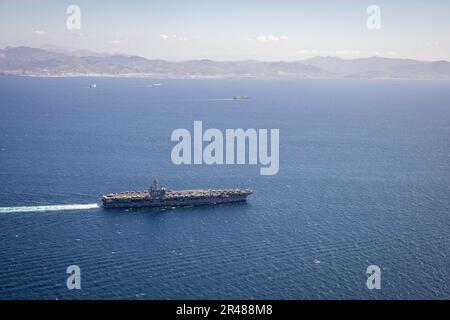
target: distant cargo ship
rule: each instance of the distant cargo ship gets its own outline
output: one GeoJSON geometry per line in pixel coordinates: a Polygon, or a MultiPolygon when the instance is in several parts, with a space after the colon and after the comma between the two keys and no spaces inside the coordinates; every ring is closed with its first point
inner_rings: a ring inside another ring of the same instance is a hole
{"type": "Polygon", "coordinates": [[[150,207],[181,207],[186,206],[209,205],[237,202],[242,202],[246,201],[247,196],[252,194],[252,190],[248,189],[208,189],[180,190],[176,191],[168,190],[160,185],[156,179],[153,186],[149,190],[139,191],[129,191],[120,193],[103,195],[102,202],[104,208],[129,208],[150,207]]]}
{"type": "Polygon", "coordinates": [[[251,98],[247,96],[233,96],[233,100],[247,100],[251,98]]]}

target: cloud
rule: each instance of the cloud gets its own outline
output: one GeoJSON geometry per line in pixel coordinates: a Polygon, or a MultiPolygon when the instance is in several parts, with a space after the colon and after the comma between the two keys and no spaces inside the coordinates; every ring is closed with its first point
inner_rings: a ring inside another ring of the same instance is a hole
{"type": "Polygon", "coordinates": [[[112,40],[108,42],[109,44],[116,45],[120,45],[122,42],[122,40],[116,39],[114,40],[112,40]]]}
{"type": "Polygon", "coordinates": [[[187,41],[188,39],[187,37],[177,36],[179,35],[173,34],[172,37],[173,38],[180,41],[187,41]]]}
{"type": "Polygon", "coordinates": [[[397,52],[393,51],[385,53],[390,56],[396,56],[399,54],[397,52]]]}
{"type": "Polygon", "coordinates": [[[368,51],[354,50],[344,49],[332,51],[312,49],[302,49],[295,51],[297,54],[304,55],[328,56],[345,56],[358,57],[381,56],[396,56],[399,54],[394,51],[385,52],[373,51],[368,51]]]}
{"type": "Polygon", "coordinates": [[[339,50],[335,51],[335,54],[340,55],[356,55],[361,54],[361,51],[357,50],[339,50]]]}
{"type": "Polygon", "coordinates": [[[318,50],[300,49],[302,50],[297,50],[296,53],[301,54],[330,54],[333,52],[327,51],[318,50]]]}
{"type": "Polygon", "coordinates": [[[37,36],[46,35],[48,32],[44,30],[34,30],[34,32],[33,30],[34,34],[39,35],[37,36]]]}
{"type": "Polygon", "coordinates": [[[284,36],[266,35],[260,35],[256,37],[248,39],[250,41],[254,41],[266,43],[269,42],[274,42],[287,41],[288,39],[288,37],[283,35],[284,36]]]}
{"type": "Polygon", "coordinates": [[[415,44],[422,46],[432,47],[436,47],[440,46],[440,43],[436,41],[425,41],[423,42],[418,42],[415,44]]]}
{"type": "Polygon", "coordinates": [[[186,37],[180,36],[176,34],[169,35],[165,34],[160,34],[159,37],[165,40],[172,39],[180,41],[185,41],[190,40],[186,37]]]}
{"type": "Polygon", "coordinates": [[[301,54],[306,54],[325,55],[358,55],[363,54],[365,53],[359,50],[347,50],[349,49],[330,51],[323,50],[309,49],[303,49],[301,50],[297,50],[296,53],[301,54]]]}

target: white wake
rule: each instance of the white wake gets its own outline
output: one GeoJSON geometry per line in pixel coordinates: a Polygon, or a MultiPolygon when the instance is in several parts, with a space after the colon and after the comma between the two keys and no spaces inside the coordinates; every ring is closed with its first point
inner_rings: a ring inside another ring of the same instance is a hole
{"type": "Polygon", "coordinates": [[[28,212],[37,212],[52,211],[75,210],[82,210],[99,208],[99,204],[93,203],[95,204],[80,204],[58,205],[35,206],[29,206],[7,207],[0,207],[0,213],[5,213],[28,212]]]}

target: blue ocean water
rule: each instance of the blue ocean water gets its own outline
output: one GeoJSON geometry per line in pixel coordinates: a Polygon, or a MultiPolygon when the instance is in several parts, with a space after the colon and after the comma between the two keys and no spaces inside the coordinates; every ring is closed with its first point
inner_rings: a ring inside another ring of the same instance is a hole
{"type": "Polygon", "coordinates": [[[430,81],[276,80],[167,80],[100,78],[34,78],[0,77],[0,262],[0,299],[387,299],[450,299],[450,83],[430,81]],[[177,128],[192,129],[194,120],[202,120],[205,128],[280,128],[280,172],[274,176],[260,176],[258,166],[228,165],[223,166],[191,165],[177,166],[171,163],[171,132],[177,128]],[[95,206],[102,193],[146,189],[155,176],[172,189],[197,188],[249,187],[255,191],[246,204],[164,210],[104,210],[95,206]],[[373,263],[381,268],[381,290],[369,290],[366,286],[366,268],[373,263]],[[81,267],[81,290],[68,290],[66,269],[70,264],[81,267]],[[235,95],[251,96],[245,101],[228,100],[235,95]],[[162,86],[150,87],[153,82],[160,82],[162,86]],[[14,210],[16,206],[33,208],[14,210]],[[88,88],[95,81],[97,89],[88,88]]]}

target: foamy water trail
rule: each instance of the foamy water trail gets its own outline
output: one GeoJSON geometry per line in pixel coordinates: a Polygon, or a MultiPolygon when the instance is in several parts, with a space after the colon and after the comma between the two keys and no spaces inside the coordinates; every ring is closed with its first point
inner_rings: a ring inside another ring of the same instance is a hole
{"type": "Polygon", "coordinates": [[[8,207],[0,207],[0,213],[7,213],[28,212],[36,212],[53,211],[76,210],[82,210],[99,208],[99,204],[93,203],[95,204],[80,204],[58,205],[35,206],[8,207]]]}

